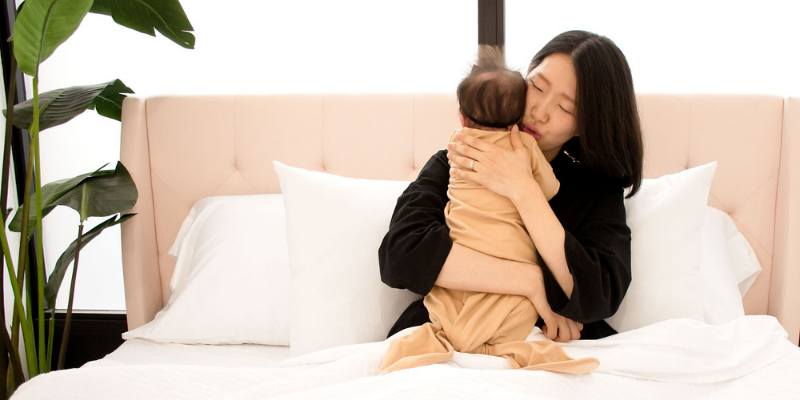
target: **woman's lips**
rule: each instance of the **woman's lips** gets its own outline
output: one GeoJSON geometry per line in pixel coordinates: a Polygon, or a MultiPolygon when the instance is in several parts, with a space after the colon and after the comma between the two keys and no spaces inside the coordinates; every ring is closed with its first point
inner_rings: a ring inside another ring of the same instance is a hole
{"type": "Polygon", "coordinates": [[[533,136],[535,140],[539,140],[541,137],[541,135],[538,130],[535,126],[525,125],[523,125],[522,130],[527,133],[533,136]]]}

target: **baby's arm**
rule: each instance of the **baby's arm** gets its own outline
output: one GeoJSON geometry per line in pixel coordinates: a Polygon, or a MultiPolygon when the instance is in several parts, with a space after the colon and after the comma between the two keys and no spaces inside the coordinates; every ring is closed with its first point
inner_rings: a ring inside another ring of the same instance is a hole
{"type": "Polygon", "coordinates": [[[540,186],[545,197],[548,201],[557,194],[560,187],[560,183],[556,177],[551,166],[534,140],[531,145],[530,151],[531,153],[531,169],[534,178],[540,186]]]}

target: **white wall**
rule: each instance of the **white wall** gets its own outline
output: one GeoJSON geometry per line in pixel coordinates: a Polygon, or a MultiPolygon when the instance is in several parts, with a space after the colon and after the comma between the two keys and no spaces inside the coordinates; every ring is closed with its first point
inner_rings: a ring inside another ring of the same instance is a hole
{"type": "MultiPolygon", "coordinates": [[[[477,39],[477,0],[345,1],[183,0],[183,6],[196,31],[196,50],[184,50],[163,37],[153,38],[115,25],[109,17],[89,14],[76,34],[42,65],[40,87],[42,91],[79,84],[91,84],[119,78],[141,95],[178,94],[335,92],[453,92],[474,56],[477,39]]],[[[756,2],[675,0],[667,2],[633,1],[558,1],[506,0],[506,45],[510,64],[524,70],[535,52],[557,33],[572,29],[590,30],[613,39],[625,53],[632,68],[637,92],[763,93],[800,96],[800,61],[797,49],[800,33],[796,28],[799,2],[769,0],[756,2]]],[[[42,133],[43,182],[75,176],[119,159],[119,124],[88,112],[69,123],[42,133]]],[[[124,309],[118,229],[111,228],[82,252],[75,307],[83,309],[124,309]]],[[[57,210],[45,220],[46,263],[51,266],[77,233],[77,214],[71,210],[57,210]]],[[[58,300],[58,307],[66,307],[66,289],[58,300]]]]}
{"type": "MultiPolygon", "coordinates": [[[[40,91],[82,84],[92,84],[119,78],[141,96],[164,94],[291,93],[302,92],[452,92],[471,64],[477,40],[477,0],[379,2],[364,0],[333,1],[183,0],[182,4],[195,30],[196,48],[188,51],[162,37],[153,38],[116,25],[109,17],[89,14],[78,31],[43,64],[40,71],[40,91]]],[[[43,183],[74,176],[117,161],[119,152],[119,124],[88,111],[67,124],[43,132],[41,142],[43,183]]],[[[119,229],[111,227],[81,252],[75,308],[124,310],[119,229]]],[[[69,209],[56,209],[45,221],[46,264],[51,266],[77,234],[78,214],[69,209]]],[[[56,305],[66,309],[68,282],[66,278],[56,305]]]]}
{"type": "Polygon", "coordinates": [[[800,96],[800,31],[797,27],[800,16],[800,1],[793,0],[727,1],[707,0],[634,1],[630,0],[593,1],[589,0],[550,1],[506,0],[506,42],[509,61],[521,69],[526,69],[533,55],[548,41],[561,32],[576,29],[591,31],[612,39],[624,53],[631,67],[636,92],[657,93],[730,93],[771,94],[783,96],[800,96]]]}

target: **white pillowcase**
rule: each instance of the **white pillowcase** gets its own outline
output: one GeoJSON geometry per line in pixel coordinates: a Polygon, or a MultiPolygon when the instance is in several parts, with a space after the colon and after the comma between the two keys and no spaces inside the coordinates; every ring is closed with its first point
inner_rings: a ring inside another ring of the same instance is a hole
{"type": "Polygon", "coordinates": [[[382,283],[379,272],[378,248],[389,227],[390,221],[397,199],[410,182],[384,181],[348,178],[286,166],[276,161],[274,165],[279,178],[285,202],[292,287],[291,297],[290,338],[292,355],[299,355],[339,345],[385,340],[386,334],[406,307],[419,296],[409,291],[393,289],[382,283]]]}
{"type": "Polygon", "coordinates": [[[716,325],[726,323],[745,315],[736,277],[731,260],[726,234],[727,222],[733,223],[725,213],[707,205],[702,230],[701,247],[702,245],[700,270],[702,281],[703,309],[704,322],[716,325]]]}
{"type": "Polygon", "coordinates": [[[741,300],[747,290],[740,290],[743,284],[749,287],[762,269],[752,248],[744,237],[738,230],[732,219],[725,213],[708,205],[703,225],[702,234],[701,273],[703,281],[704,311],[704,319],[706,323],[717,325],[726,323],[745,314],[741,300]]]}
{"type": "Polygon", "coordinates": [[[672,318],[687,318],[703,321],[703,307],[702,284],[700,276],[701,240],[701,230],[706,211],[709,191],[717,164],[714,162],[659,178],[643,180],[639,191],[634,197],[625,200],[627,223],[631,230],[632,282],[617,313],[606,321],[620,333],[672,318]]]}
{"type": "Polygon", "coordinates": [[[167,304],[150,323],[123,334],[123,339],[144,338],[156,341],[195,344],[231,344],[248,343],[278,345],[289,345],[289,263],[285,231],[286,227],[282,194],[208,197],[197,202],[184,222],[170,253],[178,259],[171,283],[173,292],[167,304]]]}

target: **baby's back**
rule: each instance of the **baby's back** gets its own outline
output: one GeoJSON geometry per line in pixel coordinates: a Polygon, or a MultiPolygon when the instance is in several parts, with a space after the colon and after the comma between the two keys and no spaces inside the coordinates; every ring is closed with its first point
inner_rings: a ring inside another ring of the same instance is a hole
{"type": "MultiPolygon", "coordinates": [[[[521,262],[532,262],[536,255],[534,245],[518,211],[510,199],[497,194],[477,183],[451,175],[447,193],[450,200],[445,210],[445,216],[453,242],[493,256],[521,262]]],[[[559,185],[550,166],[543,157],[533,137],[529,135],[520,135],[524,146],[528,149],[531,155],[531,167],[538,182],[549,199],[557,192],[559,185]]],[[[512,149],[509,131],[488,131],[466,128],[453,132],[450,141],[455,141],[454,136],[459,133],[477,137],[506,149],[512,149]]]]}

